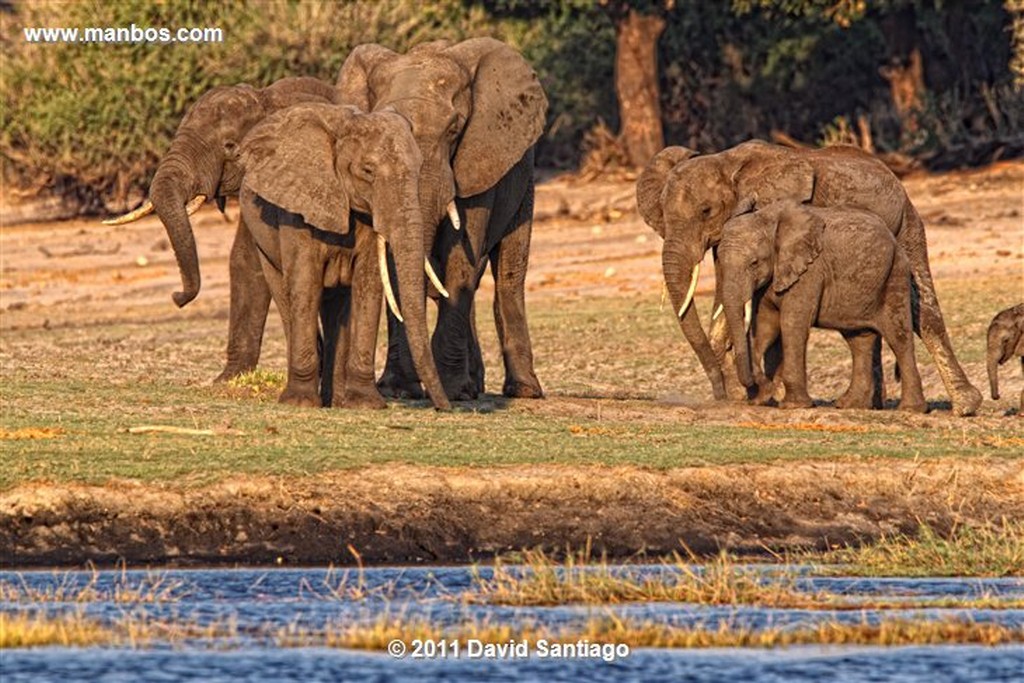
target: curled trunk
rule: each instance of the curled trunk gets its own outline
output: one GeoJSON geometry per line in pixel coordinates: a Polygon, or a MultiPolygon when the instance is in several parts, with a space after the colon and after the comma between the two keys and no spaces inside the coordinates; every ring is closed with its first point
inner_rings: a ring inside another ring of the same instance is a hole
{"type": "Polygon", "coordinates": [[[182,283],[182,290],[173,294],[173,301],[182,308],[198,295],[201,283],[197,251],[192,226],[186,210],[186,204],[199,194],[213,196],[217,188],[222,165],[222,161],[213,154],[212,148],[180,131],[169,151],[159,165],[150,189],[150,197],[155,211],[163,223],[176,258],[182,283]]]}
{"type": "Polygon", "coordinates": [[[416,189],[396,192],[394,188],[381,188],[379,200],[375,196],[375,214],[374,219],[380,231],[389,235],[394,257],[400,307],[415,369],[436,408],[445,411],[450,407],[433,358],[427,326],[425,276],[424,271],[424,232],[416,189]]]}
{"type": "MultiPolygon", "coordinates": [[[[692,302],[678,322],[687,340],[696,353],[701,364],[711,383],[714,399],[724,400],[726,395],[723,372],[705,332],[702,327],[694,304],[692,302]]],[[[673,311],[678,311],[685,298],[693,267],[702,260],[703,254],[691,255],[685,250],[680,248],[671,239],[666,241],[663,252],[663,267],[665,280],[673,306],[673,311]]]]}

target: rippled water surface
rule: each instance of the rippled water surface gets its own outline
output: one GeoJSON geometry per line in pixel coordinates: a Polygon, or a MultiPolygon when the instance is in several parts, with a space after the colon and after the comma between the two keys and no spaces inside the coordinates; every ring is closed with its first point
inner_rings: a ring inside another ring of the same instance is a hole
{"type": "MultiPolygon", "coordinates": [[[[20,681],[204,681],[481,680],[675,680],[790,681],[813,680],[866,681],[1024,681],[1024,647],[943,646],[883,648],[845,647],[799,647],[770,650],[736,649],[686,650],[636,649],[623,659],[552,659],[531,655],[512,659],[396,659],[386,654],[334,649],[277,647],[273,636],[289,629],[317,632],[333,624],[372,623],[383,614],[452,626],[470,620],[492,623],[530,623],[561,630],[604,616],[669,625],[717,627],[723,621],[737,627],[797,627],[825,620],[856,623],[900,616],[968,616],[975,621],[1024,627],[1024,610],[978,610],[934,609],[871,611],[794,610],[664,603],[605,606],[513,607],[467,604],[456,597],[473,586],[473,572],[466,568],[373,568],[361,573],[312,569],[286,570],[167,570],[158,572],[0,573],[0,582],[25,591],[75,596],[86,586],[103,596],[127,589],[172,598],[150,602],[0,602],[3,612],[80,610],[95,619],[115,621],[129,615],[196,624],[232,624],[232,637],[213,642],[197,640],[132,649],[108,647],[19,649],[0,651],[0,679],[5,683],[20,681]]],[[[1024,598],[1024,579],[868,579],[804,577],[797,586],[855,597],[895,596],[913,600],[983,596],[1024,598]]],[[[628,571],[658,573],[665,569],[654,567],[628,571]]],[[[490,570],[478,570],[485,579],[490,570]]]]}

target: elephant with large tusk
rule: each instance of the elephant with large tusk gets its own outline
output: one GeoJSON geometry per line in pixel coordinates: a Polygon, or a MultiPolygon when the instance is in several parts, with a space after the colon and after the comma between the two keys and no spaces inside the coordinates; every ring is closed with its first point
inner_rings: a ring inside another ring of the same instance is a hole
{"type": "MultiPolygon", "coordinates": [[[[972,415],[981,404],[981,394],[967,378],[954,353],[940,309],[930,270],[924,225],[898,179],[881,161],[856,148],[840,146],[814,150],[796,150],[759,141],[749,141],[715,154],[703,155],[682,147],[668,147],[653,158],[637,181],[637,204],[643,219],[664,238],[662,261],[666,283],[683,332],[709,378],[715,399],[726,399],[726,383],[720,356],[705,332],[691,303],[700,263],[708,249],[718,246],[726,221],[782,200],[822,207],[850,206],[877,214],[908,257],[919,306],[915,308],[914,326],[934,360],[958,415],[972,415]]],[[[725,340],[724,325],[719,317],[712,327],[712,340],[725,340]]]]}
{"type": "MultiPolygon", "coordinates": [[[[150,187],[149,197],[142,206],[124,215],[104,222],[110,226],[129,223],[155,212],[163,222],[176,257],[183,287],[172,295],[175,304],[181,307],[192,301],[200,290],[200,270],[193,231],[189,217],[208,199],[215,199],[222,208],[225,200],[238,194],[242,176],[239,160],[240,144],[252,127],[273,113],[302,102],[334,102],[337,92],[332,86],[314,78],[292,77],[282,79],[261,90],[244,84],[214,87],[193,104],[178,127],[169,149],[160,162],[150,187]]],[[[216,381],[223,381],[257,367],[271,294],[261,270],[258,253],[244,221],[240,220],[231,252],[229,265],[231,294],[229,332],[226,365],[216,381]]]]}
{"type": "Polygon", "coordinates": [[[330,396],[334,406],[381,407],[385,405],[375,383],[374,360],[382,294],[395,318],[404,324],[414,364],[436,409],[450,408],[434,362],[427,329],[425,281],[438,279],[425,253],[418,192],[422,159],[406,119],[392,112],[363,113],[354,107],[304,103],[266,118],[243,141],[242,160],[244,171],[240,201],[242,215],[258,247],[262,267],[284,321],[288,348],[288,380],[280,402],[318,407],[330,396]],[[341,311],[324,313],[324,355],[334,354],[323,375],[316,340],[325,286],[342,288],[341,311]],[[395,265],[398,289],[395,293],[388,269],[389,248],[395,265]]]}

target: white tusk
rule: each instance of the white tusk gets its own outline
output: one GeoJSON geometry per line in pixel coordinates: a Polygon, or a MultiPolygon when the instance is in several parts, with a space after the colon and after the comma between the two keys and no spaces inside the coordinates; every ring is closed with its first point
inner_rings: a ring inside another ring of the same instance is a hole
{"type": "Polygon", "coordinates": [[[752,317],[752,300],[747,300],[744,305],[744,319],[745,331],[749,331],[752,317]]]}
{"type": "Polygon", "coordinates": [[[387,263],[386,241],[383,236],[377,235],[377,241],[379,270],[388,306],[395,317],[399,322],[404,322],[404,319],[400,312],[391,286],[387,263]]]}
{"type": "Polygon", "coordinates": [[[692,273],[691,280],[685,299],[678,312],[678,317],[682,319],[692,301],[699,277],[700,263],[697,263],[694,267],[692,273]]]}
{"type": "Polygon", "coordinates": [[[449,292],[445,288],[438,277],[436,273],[433,269],[428,258],[425,256],[424,263],[425,272],[431,282],[442,296],[447,299],[450,298],[449,292]]]}
{"type": "Polygon", "coordinates": [[[723,312],[724,308],[723,304],[720,303],[717,307],[712,316],[712,320],[717,320],[723,312]]]}
{"type": "Polygon", "coordinates": [[[119,225],[129,223],[148,215],[154,211],[154,207],[151,200],[147,199],[140,207],[130,212],[118,217],[101,221],[105,225],[119,225]]]}
{"type": "Polygon", "coordinates": [[[205,202],[207,198],[205,195],[199,194],[186,204],[186,211],[189,216],[193,215],[205,202]]]}
{"type": "Polygon", "coordinates": [[[452,223],[454,230],[459,231],[461,228],[461,224],[456,204],[454,199],[447,205],[447,214],[452,223]]]}

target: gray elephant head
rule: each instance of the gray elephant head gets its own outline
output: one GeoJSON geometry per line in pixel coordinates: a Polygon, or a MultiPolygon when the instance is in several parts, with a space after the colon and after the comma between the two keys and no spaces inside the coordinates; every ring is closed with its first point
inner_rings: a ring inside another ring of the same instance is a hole
{"type": "Polygon", "coordinates": [[[684,333],[710,378],[716,398],[725,398],[725,391],[720,368],[695,311],[690,305],[699,274],[699,265],[707,250],[718,245],[726,221],[782,199],[798,202],[811,201],[814,189],[814,170],[809,163],[796,157],[792,151],[759,141],[751,141],[717,154],[698,156],[690,149],[670,146],[654,157],[638,180],[637,191],[638,208],[645,221],[664,238],[663,265],[665,280],[684,333]]]}
{"type": "Polygon", "coordinates": [[[987,371],[989,379],[991,395],[993,399],[999,399],[998,378],[998,365],[1004,364],[1014,356],[1022,356],[1022,366],[1024,366],[1024,304],[1019,304],[997,314],[990,323],[987,332],[987,371]]]}
{"type": "Polygon", "coordinates": [[[425,162],[421,170],[420,199],[428,232],[426,242],[432,244],[435,227],[454,210],[454,198],[478,195],[494,186],[523,156],[540,137],[545,123],[547,99],[534,71],[518,52],[500,41],[488,38],[477,38],[454,44],[442,41],[420,45],[403,56],[379,45],[364,45],[353,50],[342,67],[337,82],[341,104],[352,104],[367,112],[391,107],[409,121],[425,162]]]}
{"type": "Polygon", "coordinates": [[[291,213],[299,214],[310,226],[339,236],[350,233],[350,211],[373,215],[372,228],[377,235],[380,272],[388,302],[396,316],[406,324],[414,364],[436,406],[443,409],[448,406],[429,345],[425,305],[424,267],[432,275],[424,250],[422,216],[418,195],[422,158],[407,120],[391,111],[366,114],[353,107],[313,103],[294,106],[269,117],[255,127],[242,143],[241,164],[245,171],[244,184],[262,198],[291,213]],[[401,306],[393,294],[386,265],[386,244],[392,247],[401,306]]]}
{"type": "Polygon", "coordinates": [[[716,291],[735,352],[738,377],[744,386],[752,387],[754,383],[749,348],[749,332],[753,315],[764,289],[774,281],[773,289],[781,291],[792,285],[801,261],[805,269],[810,262],[806,254],[795,241],[798,234],[805,234],[809,239],[824,227],[820,219],[788,202],[781,202],[761,210],[731,219],[724,224],[717,248],[718,259],[716,263],[716,291]],[[778,250],[777,244],[780,222],[786,222],[787,244],[778,250]]]}
{"type": "Polygon", "coordinates": [[[182,120],[167,152],[161,160],[150,186],[149,198],[139,209],[106,223],[117,224],[129,222],[155,211],[163,223],[174,251],[182,282],[182,291],[174,292],[173,299],[180,308],[197,297],[200,287],[200,272],[194,236],[189,217],[207,198],[215,198],[222,208],[226,197],[237,195],[242,176],[238,161],[241,142],[246,134],[269,114],[299,102],[331,102],[337,94],[331,86],[317,79],[301,77],[281,79],[262,91],[245,84],[214,87],[195,102],[182,120]]]}

